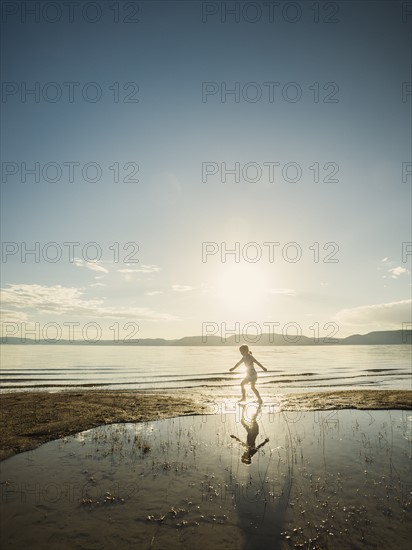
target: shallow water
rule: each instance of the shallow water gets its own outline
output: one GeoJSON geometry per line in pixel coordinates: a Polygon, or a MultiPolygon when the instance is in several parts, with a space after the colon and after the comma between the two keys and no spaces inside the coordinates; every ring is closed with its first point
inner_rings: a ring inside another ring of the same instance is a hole
{"type": "MultiPolygon", "coordinates": [[[[1,350],[0,386],[2,391],[38,389],[57,391],[69,388],[85,389],[90,388],[155,390],[176,389],[233,390],[239,383],[243,375],[241,369],[233,374],[228,371],[240,358],[237,348],[207,347],[139,347],[48,345],[4,345],[1,350]]],[[[271,393],[274,389],[281,393],[312,391],[321,391],[328,389],[411,389],[411,361],[412,345],[396,346],[374,346],[272,347],[260,346],[253,350],[256,357],[270,372],[264,373],[258,368],[259,373],[258,383],[262,390],[271,393]]]]}
{"type": "Polygon", "coordinates": [[[362,411],[350,410],[277,413],[275,408],[265,407],[259,412],[253,403],[220,415],[185,417],[153,422],[104,426],[46,444],[34,451],[20,454],[3,462],[1,470],[1,540],[3,548],[112,548],[281,549],[292,548],[353,549],[362,548],[409,549],[411,520],[411,465],[412,417],[410,411],[362,411]],[[248,435],[253,448],[270,439],[253,454],[245,447],[248,435]],[[251,464],[244,463],[252,454],[251,464]]]}

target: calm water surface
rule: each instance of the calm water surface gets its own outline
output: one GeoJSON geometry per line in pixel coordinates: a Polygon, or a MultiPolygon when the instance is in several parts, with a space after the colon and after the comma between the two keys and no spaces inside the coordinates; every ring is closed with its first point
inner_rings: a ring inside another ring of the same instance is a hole
{"type": "MultiPolygon", "coordinates": [[[[189,388],[212,390],[230,390],[237,387],[243,375],[241,366],[236,373],[227,372],[241,358],[237,347],[131,347],[70,345],[48,346],[44,345],[4,346],[1,350],[1,368],[0,375],[1,391],[13,391],[39,389],[56,391],[73,388],[84,389],[130,389],[149,390],[189,388]]],[[[267,374],[259,370],[258,385],[264,390],[275,390],[283,393],[337,389],[412,389],[411,345],[407,345],[391,346],[257,347],[252,350],[256,358],[268,369],[267,374]]]]}

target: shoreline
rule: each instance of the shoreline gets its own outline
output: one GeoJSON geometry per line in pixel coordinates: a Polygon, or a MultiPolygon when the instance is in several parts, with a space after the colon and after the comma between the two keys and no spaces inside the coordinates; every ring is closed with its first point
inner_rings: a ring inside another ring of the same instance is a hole
{"type": "MultiPolygon", "coordinates": [[[[69,390],[61,392],[29,391],[0,394],[0,415],[2,427],[0,435],[0,461],[20,453],[34,449],[47,442],[103,425],[118,423],[154,421],[173,417],[204,414],[229,413],[235,409],[238,394],[224,394],[195,391],[168,391],[160,394],[156,391],[102,390],[92,390],[82,391],[69,390]]],[[[412,390],[341,390],[339,391],[311,392],[296,394],[276,394],[272,396],[264,395],[264,406],[269,406],[273,412],[343,409],[379,410],[386,409],[412,409],[412,390]]]]}

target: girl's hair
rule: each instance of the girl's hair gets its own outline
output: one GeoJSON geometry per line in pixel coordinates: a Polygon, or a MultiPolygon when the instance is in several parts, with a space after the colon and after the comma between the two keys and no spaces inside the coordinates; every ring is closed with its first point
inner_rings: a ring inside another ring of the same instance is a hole
{"type": "Polygon", "coordinates": [[[239,350],[242,354],[243,352],[247,353],[252,354],[252,353],[249,349],[247,345],[243,345],[239,347],[239,350]]]}

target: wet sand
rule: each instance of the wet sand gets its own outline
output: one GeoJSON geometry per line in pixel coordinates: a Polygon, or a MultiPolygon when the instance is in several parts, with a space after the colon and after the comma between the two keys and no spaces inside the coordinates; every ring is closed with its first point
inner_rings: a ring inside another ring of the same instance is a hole
{"type": "MultiPolygon", "coordinates": [[[[98,426],[122,422],[139,422],[186,415],[226,413],[233,411],[238,397],[237,393],[186,391],[153,392],[121,391],[108,390],[104,391],[91,390],[85,391],[41,392],[16,392],[0,394],[0,419],[2,427],[0,435],[0,461],[23,451],[31,450],[46,442],[98,426]]],[[[303,411],[352,408],[361,409],[412,409],[412,391],[390,390],[351,390],[296,394],[280,394],[262,393],[267,411],[303,411]]]]}
{"type": "Polygon", "coordinates": [[[24,392],[0,394],[0,419],[2,427],[0,433],[0,461],[21,452],[31,450],[46,442],[83,431],[96,426],[122,422],[138,422],[191,414],[201,414],[206,408],[188,397],[182,397],[177,394],[144,394],[136,392],[118,391],[66,391],[53,393],[45,392],[24,392]]]}
{"type": "Polygon", "coordinates": [[[245,406],[226,407],[220,414],[178,417],[148,422],[114,424],[99,427],[46,444],[37,449],[3,461],[1,471],[1,546],[5,548],[26,548],[55,550],[113,548],[158,550],[195,548],[201,550],[247,550],[303,548],[309,550],[345,550],[362,549],[409,550],[411,518],[411,467],[412,415],[410,411],[392,410],[265,411],[250,403],[245,406]]]}

